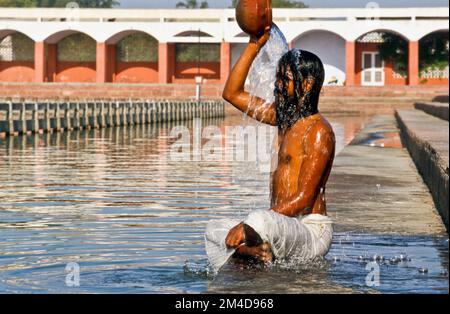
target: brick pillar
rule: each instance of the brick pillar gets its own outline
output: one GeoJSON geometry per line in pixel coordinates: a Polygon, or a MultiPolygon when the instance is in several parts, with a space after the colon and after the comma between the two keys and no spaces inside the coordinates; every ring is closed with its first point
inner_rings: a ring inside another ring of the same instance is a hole
{"type": "Polygon", "coordinates": [[[172,76],[174,72],[175,53],[174,48],[175,48],[174,44],[166,43],[160,43],[158,51],[158,65],[159,83],[162,84],[172,83],[172,76]]]}
{"type": "Polygon", "coordinates": [[[110,82],[115,82],[116,74],[116,45],[109,45],[108,43],[107,48],[108,61],[107,68],[107,81],[110,82]]]}
{"type": "Polygon", "coordinates": [[[221,83],[226,83],[227,80],[230,73],[231,67],[231,44],[226,42],[222,42],[221,45],[221,71],[220,75],[221,79],[221,83]]]}
{"type": "Polygon", "coordinates": [[[56,81],[57,67],[57,44],[48,44],[47,47],[48,52],[47,57],[47,78],[48,82],[54,82],[56,81]]]}
{"type": "Polygon", "coordinates": [[[99,83],[105,83],[107,80],[107,63],[108,59],[107,54],[107,47],[106,43],[97,43],[96,52],[96,82],[99,83]]]}
{"type": "Polygon", "coordinates": [[[356,55],[355,50],[356,52],[356,46],[354,41],[352,42],[348,42],[347,40],[346,45],[346,86],[353,86],[356,84],[355,80],[356,72],[355,63],[356,63],[355,59],[356,55]]]}
{"type": "Polygon", "coordinates": [[[419,42],[417,41],[410,41],[409,44],[409,64],[408,69],[409,67],[408,75],[409,81],[409,85],[419,85],[419,42]]]}
{"type": "Polygon", "coordinates": [[[45,49],[45,42],[35,42],[34,61],[35,78],[35,82],[40,83],[42,83],[46,81],[46,70],[45,49]]]}

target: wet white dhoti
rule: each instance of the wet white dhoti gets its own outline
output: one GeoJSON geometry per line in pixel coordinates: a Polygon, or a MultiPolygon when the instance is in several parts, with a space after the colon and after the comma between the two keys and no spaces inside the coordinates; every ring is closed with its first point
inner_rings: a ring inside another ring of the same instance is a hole
{"type": "MultiPolygon", "coordinates": [[[[292,261],[300,263],[312,260],[326,255],[331,247],[333,232],[333,227],[331,219],[326,216],[315,214],[307,215],[294,218],[285,216],[270,210],[255,210],[250,213],[243,222],[253,228],[260,236],[264,242],[268,242],[271,246],[273,254],[277,260],[288,261],[292,261]]],[[[205,236],[206,252],[210,263],[214,270],[218,271],[229,259],[234,254],[235,250],[226,248],[225,240],[231,228],[239,224],[243,220],[230,219],[210,221],[207,226],[205,236]]]]}

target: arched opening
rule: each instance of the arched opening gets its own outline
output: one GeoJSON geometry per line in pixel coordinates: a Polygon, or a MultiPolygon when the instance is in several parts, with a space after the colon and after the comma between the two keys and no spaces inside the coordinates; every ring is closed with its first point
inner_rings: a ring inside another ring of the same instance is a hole
{"type": "MultiPolygon", "coordinates": [[[[231,66],[234,67],[234,66],[244,51],[247,44],[245,43],[232,43],[231,46],[231,66]]],[[[249,38],[249,35],[244,32],[240,32],[233,37],[236,38],[249,38]]]]}
{"type": "Polygon", "coordinates": [[[4,31],[0,33],[0,45],[0,82],[33,82],[35,73],[34,68],[34,50],[35,44],[32,39],[22,33],[14,31],[4,31]]]}
{"type": "Polygon", "coordinates": [[[96,82],[96,57],[97,44],[95,40],[84,33],[73,30],[68,30],[56,33],[49,37],[45,40],[46,48],[46,81],[51,82],[96,82]]]}
{"type": "Polygon", "coordinates": [[[200,31],[184,31],[186,32],[182,32],[174,36],[175,37],[213,37],[213,36],[207,33],[200,31]]]}
{"type": "Polygon", "coordinates": [[[444,30],[442,31],[438,31],[431,33],[424,37],[419,42],[419,69],[420,83],[426,85],[448,85],[449,81],[449,30],[444,30]]]}
{"type": "Polygon", "coordinates": [[[368,33],[360,37],[356,41],[356,58],[355,62],[356,72],[355,81],[356,79],[356,85],[369,86],[400,85],[408,85],[408,41],[398,34],[388,31],[380,30],[368,33]]]}
{"type": "Polygon", "coordinates": [[[242,43],[232,43],[231,46],[231,64],[233,68],[234,66],[244,51],[247,45],[248,44],[242,43]]]}
{"type": "Polygon", "coordinates": [[[175,46],[175,71],[173,79],[173,83],[195,83],[195,76],[200,76],[210,82],[220,82],[221,64],[221,49],[220,44],[210,43],[177,43],[175,46]]]}
{"type": "Polygon", "coordinates": [[[109,59],[115,66],[111,70],[111,74],[110,75],[112,82],[129,83],[158,83],[158,42],[154,37],[142,32],[136,32],[126,36],[119,40],[115,46],[112,46],[112,54],[109,59]]]}
{"type": "Polygon", "coordinates": [[[244,32],[242,32],[234,36],[236,38],[249,38],[249,35],[246,33],[244,32]]]}
{"type": "Polygon", "coordinates": [[[324,85],[344,85],[346,78],[346,63],[345,40],[340,36],[332,32],[319,30],[314,30],[298,36],[292,43],[292,47],[308,51],[317,55],[323,62],[325,70],[325,78],[324,85]]]}

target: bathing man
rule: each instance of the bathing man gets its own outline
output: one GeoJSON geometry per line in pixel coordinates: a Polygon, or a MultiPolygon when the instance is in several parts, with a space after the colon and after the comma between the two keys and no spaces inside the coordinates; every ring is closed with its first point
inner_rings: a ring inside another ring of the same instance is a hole
{"type": "MultiPolygon", "coordinates": [[[[309,255],[301,251],[315,251],[309,253],[310,257],[327,254],[330,246],[332,230],[328,232],[327,239],[320,239],[323,235],[323,225],[318,229],[308,229],[304,236],[309,239],[282,240],[283,236],[289,238],[292,234],[282,234],[274,235],[270,233],[292,233],[288,227],[282,227],[284,218],[289,217],[298,218],[311,216],[318,217],[326,217],[325,186],[329,177],[335,154],[335,136],[330,124],[318,111],[318,102],[324,79],[324,68],[320,58],[309,52],[295,49],[286,53],[279,62],[275,86],[275,102],[267,105],[264,100],[255,97],[244,91],[244,85],[251,66],[259,51],[269,39],[270,31],[269,26],[260,38],[252,38],[230,74],[223,93],[223,98],[243,112],[263,123],[278,127],[278,166],[271,176],[271,203],[270,216],[267,210],[258,212],[272,222],[272,232],[267,231],[271,240],[266,236],[262,237],[265,241],[251,245],[249,239],[255,235],[255,228],[249,228],[245,221],[230,229],[225,241],[228,248],[236,249],[236,254],[265,262],[270,262],[288,248],[296,247],[294,241],[304,241],[298,249],[301,255],[309,255]]],[[[261,231],[266,227],[262,226],[266,218],[262,218],[263,222],[259,223],[261,231]]],[[[305,224],[306,225],[315,227],[314,223],[305,224]]],[[[299,228],[303,228],[300,223],[299,228]]]]}

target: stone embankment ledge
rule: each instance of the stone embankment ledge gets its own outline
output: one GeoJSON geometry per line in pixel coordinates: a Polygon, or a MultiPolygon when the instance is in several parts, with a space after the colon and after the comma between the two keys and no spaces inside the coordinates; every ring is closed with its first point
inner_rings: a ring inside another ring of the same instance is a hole
{"type": "Polygon", "coordinates": [[[208,118],[223,117],[225,113],[224,101],[149,101],[141,100],[139,101],[96,101],[40,102],[0,102],[0,135],[4,136],[59,131],[109,127],[140,124],[147,124],[189,120],[196,118],[208,118]]]}
{"type": "Polygon", "coordinates": [[[396,117],[401,130],[402,140],[409,151],[411,156],[415,163],[418,170],[429,189],[433,197],[436,206],[443,220],[448,232],[449,214],[449,122],[431,115],[419,110],[409,109],[400,109],[396,111],[396,117]]]}
{"type": "Polygon", "coordinates": [[[444,120],[449,121],[449,105],[450,104],[446,103],[433,102],[431,103],[420,102],[415,104],[415,108],[419,110],[421,110],[433,116],[444,120]]]}
{"type": "Polygon", "coordinates": [[[360,234],[382,234],[410,236],[447,236],[446,230],[428,189],[417,170],[408,151],[401,145],[399,131],[394,115],[375,115],[366,125],[353,142],[337,155],[327,189],[327,205],[328,213],[335,223],[335,232],[350,232],[360,234]],[[387,143],[395,143],[398,139],[398,145],[387,145],[387,143]]]}

